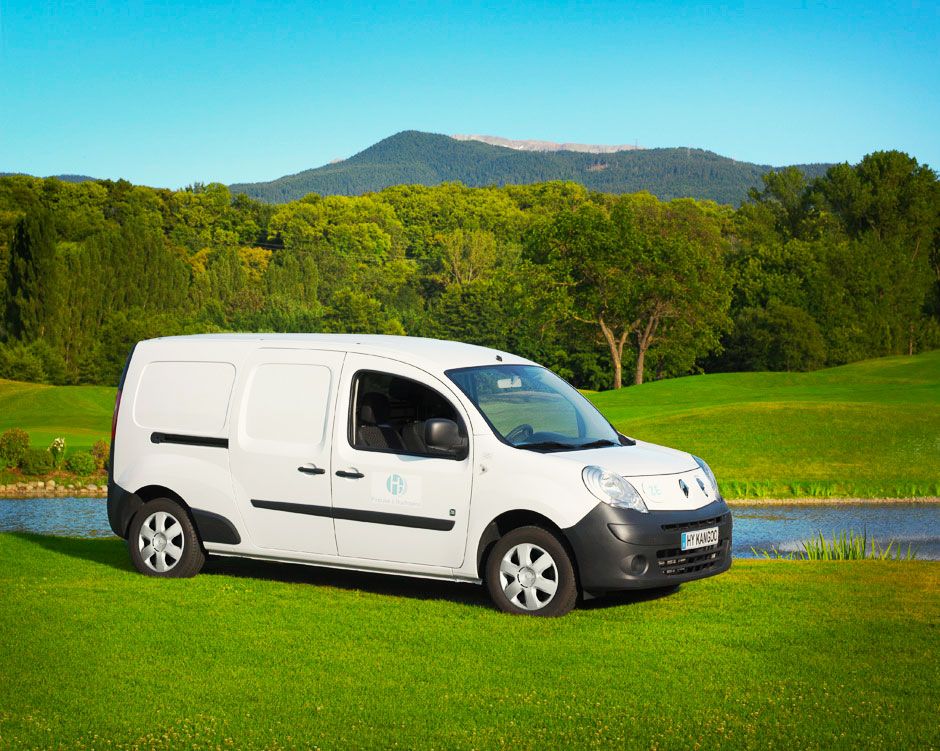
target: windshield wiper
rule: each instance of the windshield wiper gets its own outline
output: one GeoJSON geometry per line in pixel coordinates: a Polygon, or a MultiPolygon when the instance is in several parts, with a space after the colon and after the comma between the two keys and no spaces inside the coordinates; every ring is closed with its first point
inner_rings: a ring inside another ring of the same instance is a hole
{"type": "Polygon", "coordinates": [[[535,450],[545,450],[550,449],[570,451],[621,445],[619,443],[606,439],[601,439],[582,444],[574,444],[564,443],[557,441],[543,441],[521,444],[516,444],[516,448],[535,450]]]}
{"type": "Polygon", "coordinates": [[[600,439],[576,446],[579,449],[584,449],[597,448],[609,446],[618,446],[622,444],[608,439],[600,439]]]}
{"type": "Polygon", "coordinates": [[[536,451],[553,449],[558,450],[573,450],[581,447],[574,444],[569,444],[556,441],[540,441],[531,443],[515,444],[516,448],[536,451]]]}

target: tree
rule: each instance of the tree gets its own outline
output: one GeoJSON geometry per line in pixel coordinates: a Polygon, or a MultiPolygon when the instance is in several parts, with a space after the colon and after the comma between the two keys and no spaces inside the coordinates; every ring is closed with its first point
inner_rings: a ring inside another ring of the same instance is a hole
{"type": "Polygon", "coordinates": [[[27,341],[43,338],[55,310],[59,290],[56,277],[56,248],[52,217],[46,210],[35,210],[17,222],[9,257],[7,276],[7,299],[5,319],[6,329],[10,336],[27,341]]]}
{"type": "Polygon", "coordinates": [[[774,219],[777,229],[787,237],[796,237],[800,235],[803,221],[808,211],[807,181],[802,171],[796,167],[788,167],[783,169],[766,173],[762,178],[764,186],[762,191],[752,188],[748,193],[750,200],[768,208],[774,219]]]}
{"type": "Polygon", "coordinates": [[[724,246],[718,221],[694,201],[676,201],[665,205],[647,193],[616,199],[610,211],[592,204],[560,213],[542,237],[543,251],[573,298],[575,320],[596,325],[609,349],[613,366],[613,388],[621,388],[623,352],[629,340],[636,356],[634,383],[641,384],[644,379],[647,353],[654,344],[666,345],[688,329],[695,333],[686,343],[694,359],[719,347],[719,335],[729,324],[727,313],[731,295],[723,265],[724,246]]]}
{"type": "Polygon", "coordinates": [[[772,299],[766,307],[746,308],[740,313],[735,323],[735,328],[727,346],[727,360],[735,370],[763,371],[806,371],[821,367],[826,357],[825,342],[814,319],[804,310],[772,299]]]}

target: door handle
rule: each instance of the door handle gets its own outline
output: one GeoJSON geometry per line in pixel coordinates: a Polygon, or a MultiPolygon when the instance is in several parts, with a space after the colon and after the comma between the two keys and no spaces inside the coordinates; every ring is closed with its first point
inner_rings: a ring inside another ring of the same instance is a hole
{"type": "Polygon", "coordinates": [[[299,472],[307,474],[316,475],[320,475],[325,474],[326,470],[315,466],[308,465],[304,465],[297,468],[299,472]]]}
{"type": "Polygon", "coordinates": [[[340,477],[351,479],[359,479],[364,477],[364,474],[356,470],[348,471],[338,470],[335,474],[340,477]]]}

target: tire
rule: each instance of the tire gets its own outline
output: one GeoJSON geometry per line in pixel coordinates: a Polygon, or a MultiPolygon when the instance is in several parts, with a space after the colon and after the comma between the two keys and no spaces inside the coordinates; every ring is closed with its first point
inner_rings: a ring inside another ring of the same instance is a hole
{"type": "Polygon", "coordinates": [[[513,614],[553,617],[565,615],[575,607],[578,593],[575,571],[570,557],[565,547],[554,534],[539,526],[524,526],[511,531],[499,539],[493,547],[487,560],[485,574],[486,585],[493,603],[502,611],[513,614]]]}
{"type": "Polygon", "coordinates": [[[167,498],[159,498],[142,505],[132,518],[127,539],[131,559],[135,567],[140,573],[150,576],[168,578],[185,578],[195,576],[203,567],[205,556],[199,537],[187,511],[179,503],[167,498]]]}

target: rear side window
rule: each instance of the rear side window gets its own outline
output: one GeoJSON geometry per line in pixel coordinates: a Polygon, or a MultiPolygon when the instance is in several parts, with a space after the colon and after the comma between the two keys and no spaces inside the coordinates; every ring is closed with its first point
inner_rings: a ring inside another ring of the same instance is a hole
{"type": "Polygon", "coordinates": [[[169,432],[196,435],[219,432],[224,427],[236,371],[231,363],[206,362],[160,361],[147,364],[141,376],[134,404],[134,421],[141,427],[169,432]]]}
{"type": "Polygon", "coordinates": [[[251,379],[245,412],[245,432],[249,438],[257,440],[307,444],[320,444],[324,439],[327,426],[328,407],[331,390],[331,370],[321,365],[293,363],[271,363],[258,366],[251,379]]]}

